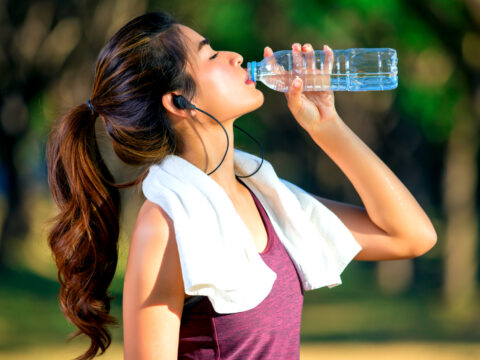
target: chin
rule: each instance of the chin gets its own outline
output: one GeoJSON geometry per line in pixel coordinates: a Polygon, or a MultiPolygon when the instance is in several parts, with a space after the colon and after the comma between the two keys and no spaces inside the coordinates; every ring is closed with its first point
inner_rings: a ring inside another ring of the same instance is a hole
{"type": "Polygon", "coordinates": [[[254,100],[256,100],[255,103],[256,105],[254,110],[258,109],[259,108],[263,105],[265,98],[264,100],[264,95],[261,91],[257,89],[258,97],[254,100]]]}
{"type": "Polygon", "coordinates": [[[263,105],[264,101],[264,96],[262,92],[258,91],[258,95],[251,97],[250,101],[241,105],[236,109],[240,110],[231,118],[236,119],[244,115],[254,111],[261,107],[263,105]]]}
{"type": "Polygon", "coordinates": [[[248,109],[246,112],[247,113],[252,112],[260,108],[264,103],[264,98],[263,93],[260,93],[261,95],[249,104],[248,109]]]}

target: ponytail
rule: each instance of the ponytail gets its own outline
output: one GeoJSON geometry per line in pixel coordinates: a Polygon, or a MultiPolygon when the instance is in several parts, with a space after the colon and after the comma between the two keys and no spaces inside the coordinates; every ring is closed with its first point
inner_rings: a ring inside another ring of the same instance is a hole
{"type": "Polygon", "coordinates": [[[63,313],[79,330],[71,338],[84,334],[91,339],[90,348],[77,360],[91,360],[100,349],[102,355],[111,343],[111,336],[106,326],[118,323],[110,313],[110,297],[107,291],[115,273],[118,257],[119,216],[120,202],[119,188],[127,187],[141,182],[152,164],[160,163],[167,155],[180,151],[183,145],[168,117],[162,102],[162,96],[167,93],[180,90],[188,98],[193,98],[196,90],[195,80],[187,71],[188,47],[181,29],[175,19],[165,12],[145,14],[133,19],[116,32],[104,47],[98,57],[93,89],[88,104],[79,105],[59,120],[49,139],[47,151],[49,183],[55,201],[60,211],[48,236],[48,240],[58,268],[58,279],[61,284],[59,298],[63,313]],[[119,159],[126,164],[145,170],[142,176],[129,183],[115,184],[113,177],[102,160],[95,136],[96,112],[101,118],[112,143],[113,150],[119,159]]]}
{"type": "Polygon", "coordinates": [[[54,220],[54,224],[48,237],[49,245],[53,253],[58,270],[58,279],[61,284],[59,298],[62,312],[79,330],[71,335],[70,340],[83,333],[91,339],[90,348],[76,360],[93,359],[100,348],[102,355],[111,343],[111,335],[105,326],[118,323],[114,317],[110,315],[110,301],[114,299],[107,292],[115,273],[118,257],[119,214],[120,200],[119,190],[114,186],[113,177],[102,160],[95,136],[95,115],[85,103],[74,108],[60,120],[52,132],[47,145],[48,175],[50,188],[60,212],[54,220]]]}

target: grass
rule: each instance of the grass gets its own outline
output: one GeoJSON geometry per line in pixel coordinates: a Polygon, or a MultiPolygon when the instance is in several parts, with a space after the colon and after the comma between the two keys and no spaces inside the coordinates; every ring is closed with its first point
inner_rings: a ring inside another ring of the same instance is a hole
{"type": "MultiPolygon", "coordinates": [[[[357,343],[350,342],[342,343],[333,343],[328,342],[320,344],[301,344],[300,360],[316,360],[321,359],[340,360],[348,359],[353,360],[403,360],[407,359],[412,360],[475,360],[480,358],[480,345],[466,343],[431,343],[407,342],[377,343],[373,342],[357,343]]],[[[0,352],[1,360],[59,360],[72,359],[86,349],[79,344],[66,346],[34,347],[26,349],[0,352]]],[[[123,359],[123,349],[121,345],[114,343],[100,358],[104,360],[123,359]]]]}
{"type": "Polygon", "coordinates": [[[320,359],[339,360],[343,360],[347,359],[352,360],[416,360],[472,360],[480,358],[480,344],[460,343],[414,342],[395,342],[383,343],[369,342],[361,343],[347,342],[342,343],[302,344],[300,360],[316,360],[320,359]]]}

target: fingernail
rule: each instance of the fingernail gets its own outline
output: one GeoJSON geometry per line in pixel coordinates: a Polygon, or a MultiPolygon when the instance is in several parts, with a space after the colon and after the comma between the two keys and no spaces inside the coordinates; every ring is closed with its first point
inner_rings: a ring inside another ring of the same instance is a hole
{"type": "Polygon", "coordinates": [[[298,78],[296,78],[293,82],[294,87],[299,88],[300,88],[301,84],[301,80],[298,78]]]}
{"type": "Polygon", "coordinates": [[[305,51],[311,51],[312,49],[312,48],[311,44],[307,44],[309,43],[305,44],[302,46],[302,50],[305,51]]]}
{"type": "Polygon", "coordinates": [[[301,50],[301,48],[300,44],[296,43],[295,43],[292,48],[294,49],[292,50],[299,51],[301,50]]]}

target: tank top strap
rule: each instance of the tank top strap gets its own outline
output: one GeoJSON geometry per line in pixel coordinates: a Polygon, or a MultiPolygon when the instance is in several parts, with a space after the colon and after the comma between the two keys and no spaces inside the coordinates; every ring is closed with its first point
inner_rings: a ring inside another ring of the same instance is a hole
{"type": "Polygon", "coordinates": [[[276,241],[276,234],[274,230],[273,226],[263,206],[260,201],[249,187],[243,182],[237,178],[248,190],[250,193],[261,216],[264,225],[267,232],[267,245],[265,249],[259,254],[262,256],[266,255],[270,250],[276,241]]]}

